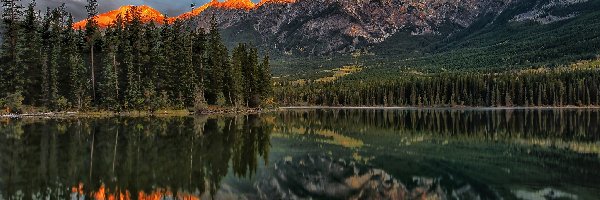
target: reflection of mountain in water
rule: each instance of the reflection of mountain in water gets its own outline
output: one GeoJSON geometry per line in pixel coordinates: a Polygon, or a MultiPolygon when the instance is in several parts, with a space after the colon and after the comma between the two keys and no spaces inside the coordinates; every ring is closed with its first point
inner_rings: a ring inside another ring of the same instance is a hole
{"type": "Polygon", "coordinates": [[[310,156],[288,157],[274,164],[273,172],[263,178],[256,184],[260,197],[264,199],[296,199],[311,198],[334,199],[446,199],[453,197],[464,199],[476,199],[480,196],[467,183],[454,188],[444,188],[441,184],[441,178],[413,177],[413,186],[409,188],[401,182],[382,170],[352,161],[340,159],[336,160],[327,156],[310,156]]]}

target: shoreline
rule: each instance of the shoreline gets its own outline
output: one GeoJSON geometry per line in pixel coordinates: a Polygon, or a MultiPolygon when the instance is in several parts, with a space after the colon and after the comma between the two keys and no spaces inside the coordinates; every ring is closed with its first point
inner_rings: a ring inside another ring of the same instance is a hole
{"type": "Polygon", "coordinates": [[[148,111],[126,111],[122,112],[102,111],[90,111],[80,112],[70,111],[48,112],[31,113],[13,114],[4,114],[0,115],[0,118],[94,118],[117,117],[174,117],[197,116],[209,116],[232,115],[236,115],[241,114],[245,115],[250,114],[259,114],[274,111],[279,109],[248,108],[212,108],[199,112],[195,112],[187,110],[160,110],[152,112],[148,111]]]}
{"type": "Polygon", "coordinates": [[[267,109],[261,108],[216,108],[210,109],[200,112],[194,112],[187,110],[161,110],[152,112],[146,111],[129,111],[121,112],[101,111],[79,112],[68,111],[54,112],[27,113],[19,114],[1,114],[0,118],[32,118],[36,117],[47,118],[92,118],[115,117],[163,117],[206,116],[235,115],[262,114],[260,113],[275,112],[289,110],[309,110],[313,109],[332,110],[451,110],[474,111],[512,110],[600,110],[600,106],[559,106],[527,107],[523,106],[513,107],[473,107],[469,106],[451,107],[430,107],[392,106],[390,107],[382,106],[298,106],[282,106],[284,107],[271,108],[267,109]]]}
{"type": "Polygon", "coordinates": [[[451,107],[453,106],[443,107],[429,107],[399,106],[390,106],[392,107],[384,106],[286,106],[282,107],[279,107],[279,110],[290,110],[313,109],[324,109],[341,110],[345,109],[352,110],[563,110],[593,110],[600,109],[600,106],[531,106],[499,107],[489,107],[467,106],[459,106],[451,107]]]}

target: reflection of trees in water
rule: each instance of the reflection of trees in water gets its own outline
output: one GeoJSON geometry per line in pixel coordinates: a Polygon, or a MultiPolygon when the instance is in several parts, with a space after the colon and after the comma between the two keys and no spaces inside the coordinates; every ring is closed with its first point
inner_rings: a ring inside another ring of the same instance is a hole
{"type": "Polygon", "coordinates": [[[267,161],[272,125],[265,123],[257,116],[241,116],[224,118],[190,117],[148,118],[114,118],[97,120],[77,119],[37,120],[26,119],[0,124],[0,187],[3,197],[15,197],[19,194],[28,197],[35,194],[41,197],[59,197],[63,199],[72,194],[98,195],[103,192],[106,197],[124,195],[134,199],[160,194],[177,196],[178,192],[187,192],[198,196],[208,190],[212,195],[217,191],[223,178],[227,174],[231,163],[236,176],[251,176],[257,168],[260,157],[267,161]],[[84,185],[80,192],[79,186],[80,182],[84,185]]]}
{"type": "Polygon", "coordinates": [[[322,110],[306,110],[282,112],[278,115],[279,122],[285,126],[278,129],[284,129],[292,127],[298,127],[328,129],[348,133],[367,130],[372,131],[382,130],[387,131],[392,131],[409,134],[414,133],[430,133],[440,136],[463,136],[485,138],[558,138],[567,140],[590,141],[594,142],[600,139],[600,123],[600,110],[570,109],[499,110],[466,110],[434,109],[412,110],[340,109],[326,109],[322,110]]]}

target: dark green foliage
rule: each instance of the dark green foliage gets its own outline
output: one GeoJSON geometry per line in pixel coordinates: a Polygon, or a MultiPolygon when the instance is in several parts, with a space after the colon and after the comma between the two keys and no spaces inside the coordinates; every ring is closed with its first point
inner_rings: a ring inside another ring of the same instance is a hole
{"type": "Polygon", "coordinates": [[[267,54],[263,59],[261,64],[260,64],[257,72],[258,84],[258,88],[260,96],[263,101],[271,97],[272,91],[272,83],[271,78],[272,76],[270,68],[269,60],[269,56],[267,54]]]}
{"type": "Polygon", "coordinates": [[[359,80],[355,81],[342,81],[327,83],[310,82],[305,84],[286,82],[281,82],[275,93],[280,103],[287,105],[335,105],[358,106],[404,106],[427,107],[452,106],[593,106],[600,105],[600,93],[597,89],[600,85],[600,71],[597,66],[578,69],[561,68],[550,70],[513,71],[504,73],[438,73],[429,75],[421,74],[406,74],[393,80],[387,79],[365,82],[359,80]]]}
{"type": "Polygon", "coordinates": [[[0,51],[0,74],[2,74],[0,81],[0,98],[13,94],[22,93],[25,85],[25,64],[23,60],[23,55],[24,51],[23,46],[24,44],[23,29],[20,22],[20,18],[22,14],[22,8],[20,5],[19,0],[2,0],[2,4],[3,10],[2,17],[4,29],[2,44],[2,51],[0,51]]]}
{"type": "MultiPolygon", "coordinates": [[[[2,106],[9,106],[15,111],[22,106],[14,101],[21,99],[25,105],[44,106],[52,110],[81,110],[95,107],[112,110],[144,110],[153,111],[165,108],[184,108],[205,109],[207,104],[217,105],[221,100],[230,106],[238,106],[242,103],[244,81],[241,70],[246,67],[252,71],[247,77],[251,78],[251,91],[260,91],[256,88],[262,83],[260,77],[266,78],[265,73],[269,70],[257,64],[258,50],[249,49],[238,53],[241,57],[231,58],[215,25],[207,36],[203,30],[192,30],[183,22],[165,23],[159,26],[153,23],[143,24],[139,8],[135,7],[127,12],[125,16],[118,16],[114,24],[105,29],[100,29],[94,17],[97,5],[96,0],[89,0],[88,11],[89,15],[85,29],[78,31],[74,29],[72,17],[65,11],[64,6],[48,10],[39,18],[34,8],[35,2],[31,3],[23,17],[18,16],[22,10],[9,0],[5,7],[5,11],[17,13],[5,15],[2,51],[1,84],[2,106]],[[206,100],[203,94],[209,94],[206,100]]],[[[256,102],[260,102],[260,95],[256,102]]]]}
{"type": "Polygon", "coordinates": [[[103,48],[105,52],[106,56],[104,58],[102,74],[103,79],[99,85],[100,92],[101,96],[101,106],[108,109],[113,110],[119,110],[119,80],[117,66],[118,68],[117,55],[117,49],[119,42],[119,37],[118,33],[114,27],[110,27],[106,30],[105,41],[106,39],[105,45],[103,48]]]}
{"type": "MultiPolygon", "coordinates": [[[[46,30],[46,34],[44,38],[47,42],[45,44],[44,52],[46,60],[45,61],[45,72],[43,77],[45,84],[43,84],[43,90],[47,91],[46,99],[44,103],[49,108],[55,110],[61,109],[65,106],[64,99],[59,90],[59,75],[60,71],[69,71],[66,69],[61,69],[67,65],[62,65],[61,58],[66,55],[63,54],[64,45],[63,41],[65,22],[67,22],[63,6],[58,8],[54,9],[48,14],[45,24],[46,30]]],[[[69,53],[67,50],[65,53],[69,53]]]]}
{"type": "Polygon", "coordinates": [[[39,34],[40,28],[40,20],[37,16],[35,8],[36,3],[33,0],[29,5],[25,13],[25,18],[23,23],[24,35],[26,41],[23,56],[24,65],[27,66],[26,73],[29,78],[25,80],[24,96],[29,97],[23,102],[26,104],[33,105],[40,104],[39,100],[43,97],[40,96],[42,77],[41,78],[42,58],[42,41],[41,34],[39,34]]]}
{"type": "Polygon", "coordinates": [[[63,38],[65,46],[63,52],[63,58],[66,58],[65,65],[66,70],[62,70],[65,74],[69,74],[69,81],[64,81],[69,83],[70,94],[66,93],[70,98],[70,102],[73,102],[73,107],[79,110],[88,107],[90,104],[89,100],[90,100],[88,84],[88,71],[78,48],[80,39],[73,28],[73,21],[71,16],[69,16],[63,38]]]}
{"type": "Polygon", "coordinates": [[[125,43],[123,51],[123,62],[126,70],[125,94],[125,109],[141,109],[144,103],[141,78],[141,73],[143,62],[144,44],[141,17],[140,11],[135,7],[126,14],[125,19],[128,22],[123,31],[123,36],[124,40],[120,41],[125,43]]]}
{"type": "Polygon", "coordinates": [[[216,104],[220,96],[222,96],[224,71],[227,67],[228,61],[227,50],[221,39],[221,37],[213,15],[211,26],[209,34],[207,48],[208,46],[207,52],[206,81],[205,85],[206,87],[206,91],[205,95],[206,99],[209,104],[216,104]]]}
{"type": "Polygon", "coordinates": [[[87,0],[88,4],[86,7],[88,14],[88,18],[86,19],[86,23],[84,35],[84,39],[86,42],[88,52],[88,63],[90,67],[91,82],[92,94],[92,99],[95,104],[96,102],[96,69],[95,64],[96,57],[95,52],[97,43],[97,39],[100,37],[100,33],[98,24],[95,16],[98,14],[97,9],[98,5],[97,0],[87,0]]]}
{"type": "Polygon", "coordinates": [[[231,62],[225,72],[223,92],[225,96],[227,104],[235,106],[239,105],[242,97],[241,95],[243,91],[242,73],[242,69],[245,63],[247,52],[246,54],[246,49],[245,44],[239,44],[238,47],[233,49],[231,62]]]}

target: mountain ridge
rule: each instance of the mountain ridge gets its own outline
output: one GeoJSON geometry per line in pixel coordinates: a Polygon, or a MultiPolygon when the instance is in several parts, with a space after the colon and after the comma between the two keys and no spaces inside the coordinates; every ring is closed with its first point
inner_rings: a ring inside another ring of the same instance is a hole
{"type": "MultiPolygon", "coordinates": [[[[147,5],[126,5],[114,10],[99,14],[95,18],[101,28],[106,28],[116,21],[118,15],[125,16],[133,7],[140,9],[143,23],[152,22],[162,23],[166,21],[170,23],[178,19],[185,20],[199,15],[206,10],[210,8],[214,8],[228,10],[246,10],[246,11],[260,7],[269,4],[282,4],[293,3],[297,0],[263,0],[257,4],[255,4],[249,0],[227,0],[223,2],[216,0],[211,0],[211,1],[193,10],[174,17],[167,17],[157,10],[147,5]]],[[[74,23],[74,28],[79,29],[84,28],[87,21],[86,19],[74,23]]]]}
{"type": "MultiPolygon", "coordinates": [[[[213,16],[221,31],[228,47],[232,47],[240,42],[257,44],[276,58],[284,58],[314,56],[323,56],[361,52],[390,58],[416,60],[415,56],[420,57],[427,57],[435,54],[442,58],[454,60],[455,56],[449,57],[441,55],[453,55],[467,48],[471,48],[470,53],[477,49],[486,49],[492,54],[495,49],[482,45],[497,46],[510,46],[510,41],[522,41],[518,38],[511,37],[510,33],[524,33],[519,37],[529,37],[526,33],[530,29],[539,31],[540,37],[549,37],[550,40],[540,40],[539,48],[564,47],[569,46],[551,38],[564,37],[543,27],[555,27],[560,28],[563,24],[600,9],[600,3],[596,1],[582,0],[450,0],[443,1],[427,0],[420,1],[404,0],[383,0],[379,1],[359,0],[350,2],[342,0],[263,0],[251,7],[247,0],[231,0],[223,2],[214,0],[183,15],[167,19],[171,20],[180,19],[187,21],[186,25],[199,29],[208,29],[213,16]],[[226,3],[230,5],[249,5],[233,7],[219,6],[226,3]]],[[[530,58],[518,58],[519,62],[503,59],[507,64],[522,63],[539,59],[539,53],[530,58]]],[[[571,40],[578,43],[588,42],[589,36],[571,40]]],[[[596,29],[594,25],[580,30],[592,31],[596,29]]],[[[463,62],[470,66],[472,62],[463,62]]],[[[576,25],[586,27],[587,24],[576,25]]],[[[519,49],[526,48],[513,46],[519,49]]],[[[580,23],[591,23],[587,21],[580,23]]]]}

